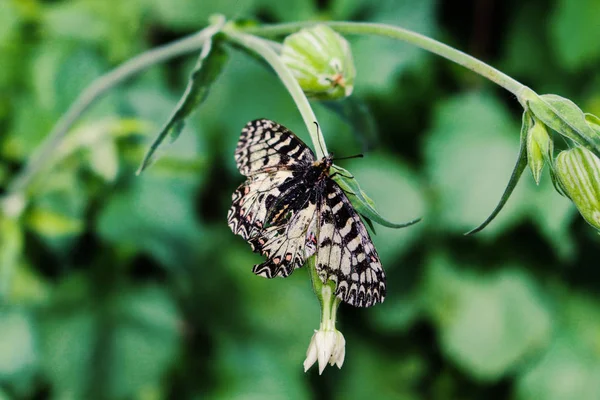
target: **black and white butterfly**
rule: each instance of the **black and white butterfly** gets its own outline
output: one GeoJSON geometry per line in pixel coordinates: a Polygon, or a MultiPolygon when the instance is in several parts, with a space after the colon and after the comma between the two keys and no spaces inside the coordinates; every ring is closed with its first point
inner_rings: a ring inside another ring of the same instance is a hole
{"type": "Polygon", "coordinates": [[[376,250],[363,223],[344,192],[330,176],[332,157],[327,156],[317,161],[311,149],[289,130],[281,125],[266,119],[250,121],[243,129],[235,153],[235,158],[239,171],[248,178],[232,195],[233,204],[228,214],[228,223],[233,232],[249,242],[253,250],[266,256],[268,260],[253,267],[253,273],[269,278],[279,276],[286,277],[302,266],[309,257],[316,255],[316,271],[324,284],[329,280],[336,283],[335,295],[343,301],[354,306],[368,307],[384,300],[386,290],[385,275],[376,250]]]}

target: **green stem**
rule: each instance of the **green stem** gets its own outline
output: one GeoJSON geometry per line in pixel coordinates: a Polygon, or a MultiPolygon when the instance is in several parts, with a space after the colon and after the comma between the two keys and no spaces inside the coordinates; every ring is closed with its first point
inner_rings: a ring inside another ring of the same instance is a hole
{"type": "Polygon", "coordinates": [[[219,21],[197,33],[176,41],[141,54],[127,61],[118,67],[97,79],[84,90],[57,123],[41,145],[34,152],[23,169],[12,181],[8,187],[7,195],[25,192],[38,172],[52,159],[52,155],[61,144],[66,134],[73,125],[89,107],[106,92],[124,81],[152,66],[176,57],[184,55],[201,49],[206,40],[212,36],[223,25],[224,21],[219,21]]]}
{"type": "Polygon", "coordinates": [[[481,61],[469,55],[433,39],[409,30],[385,24],[353,22],[325,22],[309,22],[278,24],[268,26],[244,28],[245,32],[261,36],[269,37],[285,35],[295,32],[301,29],[319,24],[324,24],[343,34],[357,34],[382,36],[404,41],[436,54],[465,67],[501,86],[518,97],[520,103],[522,93],[527,87],[509,76],[481,61]]]}
{"type": "Polygon", "coordinates": [[[341,302],[341,300],[334,295],[336,285],[330,281],[325,284],[323,284],[316,270],[316,257],[312,256],[306,262],[314,292],[318,298],[321,308],[320,330],[335,330],[335,327],[337,310],[341,302]]]}
{"type": "Polygon", "coordinates": [[[312,140],[314,149],[318,159],[322,158],[328,154],[321,129],[316,129],[315,124],[317,120],[308,100],[299,84],[291,72],[282,61],[270,43],[265,40],[258,37],[242,33],[233,29],[225,29],[224,32],[230,40],[242,46],[251,50],[263,58],[273,69],[279,77],[292,97],[302,117],[312,140]]]}

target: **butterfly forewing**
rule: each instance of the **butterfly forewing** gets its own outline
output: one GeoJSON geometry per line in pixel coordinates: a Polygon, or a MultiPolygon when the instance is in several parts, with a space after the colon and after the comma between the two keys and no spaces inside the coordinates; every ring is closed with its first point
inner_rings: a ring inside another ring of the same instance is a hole
{"type": "Polygon", "coordinates": [[[249,179],[233,193],[233,203],[228,215],[228,223],[233,232],[248,241],[254,251],[266,256],[266,261],[253,267],[253,273],[269,278],[277,276],[285,277],[304,264],[307,258],[316,254],[316,267],[323,284],[330,280],[336,283],[336,295],[343,301],[356,306],[367,307],[384,300],[385,292],[385,276],[376,251],[362,221],[343,191],[328,175],[332,157],[327,157],[317,162],[312,151],[288,129],[270,120],[262,119],[249,122],[243,130],[235,154],[235,158],[239,171],[249,179]]]}
{"type": "Polygon", "coordinates": [[[258,173],[284,169],[301,169],[310,166],[315,160],[312,150],[288,129],[272,121],[264,119],[259,119],[250,122],[244,127],[235,152],[235,158],[238,168],[243,175],[248,176],[258,173]]]}

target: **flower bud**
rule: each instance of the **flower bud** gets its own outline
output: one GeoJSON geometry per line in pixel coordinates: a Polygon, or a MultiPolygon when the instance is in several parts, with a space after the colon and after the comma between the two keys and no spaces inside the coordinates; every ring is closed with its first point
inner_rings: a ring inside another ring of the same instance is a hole
{"type": "Polygon", "coordinates": [[[356,73],[349,44],[344,38],[332,29],[325,25],[318,25],[310,28],[303,29],[296,33],[290,35],[284,40],[281,55],[282,60],[291,71],[308,97],[320,100],[332,100],[349,96],[352,92],[356,73]]]}
{"type": "Polygon", "coordinates": [[[596,229],[600,230],[600,160],[590,151],[582,147],[562,151],[557,157],[555,161],[555,174],[561,187],[564,192],[574,203],[585,220],[596,229]]]}
{"type": "Polygon", "coordinates": [[[529,130],[527,134],[527,156],[528,164],[535,181],[539,186],[541,175],[546,159],[550,157],[553,150],[553,143],[548,133],[544,124],[536,119],[534,125],[529,130]]]}

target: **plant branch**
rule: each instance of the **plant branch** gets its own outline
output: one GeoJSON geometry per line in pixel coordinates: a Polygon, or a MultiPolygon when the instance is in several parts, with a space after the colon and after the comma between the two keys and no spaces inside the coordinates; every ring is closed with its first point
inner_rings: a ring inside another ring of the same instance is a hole
{"type": "Polygon", "coordinates": [[[299,84],[291,72],[281,60],[270,42],[258,37],[231,30],[224,30],[225,33],[231,41],[251,50],[260,56],[272,67],[279,77],[292,97],[303,118],[305,124],[310,135],[317,158],[320,159],[328,154],[326,148],[325,142],[320,129],[316,129],[314,124],[317,120],[308,100],[299,84]]]}
{"type": "Polygon", "coordinates": [[[212,36],[222,25],[222,21],[210,26],[197,33],[174,42],[143,53],[127,61],[113,70],[98,78],[84,90],[66,112],[55,125],[52,130],[30,158],[22,170],[9,185],[7,195],[15,194],[24,192],[31,183],[39,171],[44,168],[54,152],[60,145],[64,137],[76,121],[106,92],[121,83],[152,66],[176,57],[184,55],[201,49],[206,40],[212,36]]]}
{"type": "Polygon", "coordinates": [[[428,37],[412,31],[390,25],[373,23],[349,22],[309,22],[277,24],[258,27],[240,28],[245,32],[260,36],[271,37],[290,34],[304,28],[319,24],[324,24],[343,34],[357,34],[381,36],[404,41],[436,54],[465,67],[499,85],[515,95],[523,105],[521,97],[527,87],[507,75],[483,62],[461,51],[428,37]]]}

